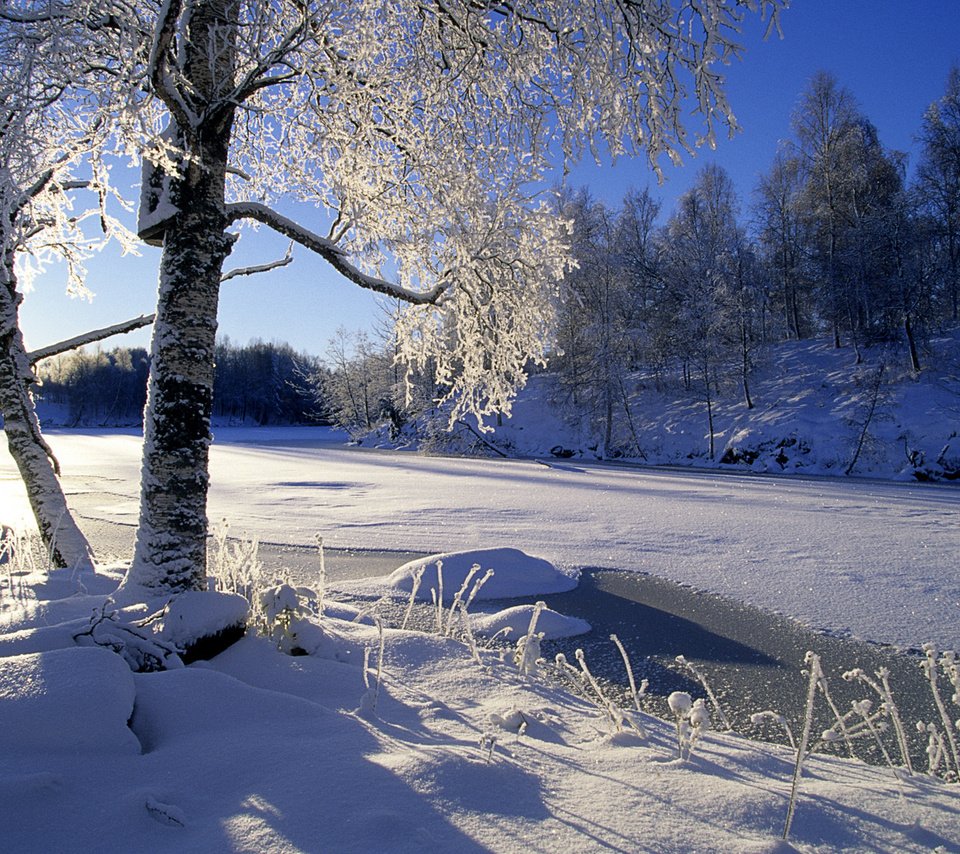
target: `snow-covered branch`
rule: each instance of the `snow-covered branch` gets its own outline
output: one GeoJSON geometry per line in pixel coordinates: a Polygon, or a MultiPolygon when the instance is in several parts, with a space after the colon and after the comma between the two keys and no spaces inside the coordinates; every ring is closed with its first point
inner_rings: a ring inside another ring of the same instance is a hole
{"type": "Polygon", "coordinates": [[[151,324],[154,319],[154,314],[140,316],[108,327],[91,331],[40,349],[28,353],[27,358],[32,366],[43,360],[119,334],[124,334],[151,324]]]}
{"type": "Polygon", "coordinates": [[[268,272],[288,265],[293,261],[292,252],[293,243],[292,240],[285,254],[282,258],[260,265],[255,265],[231,270],[225,273],[221,278],[221,282],[225,282],[231,279],[244,276],[268,272]]]}
{"type": "Polygon", "coordinates": [[[435,305],[447,288],[447,282],[441,281],[429,290],[422,292],[412,291],[378,277],[365,274],[346,259],[344,251],[329,240],[312,232],[263,204],[252,202],[245,202],[227,205],[227,216],[232,223],[246,218],[260,222],[308,249],[323,258],[348,280],[359,286],[414,305],[435,305]]]}
{"type": "Polygon", "coordinates": [[[164,0],[157,22],[149,58],[149,74],[152,87],[155,93],[168,108],[177,125],[185,131],[189,131],[195,125],[195,116],[170,78],[167,70],[168,60],[176,39],[178,20],[182,5],[181,0],[164,0]]]}

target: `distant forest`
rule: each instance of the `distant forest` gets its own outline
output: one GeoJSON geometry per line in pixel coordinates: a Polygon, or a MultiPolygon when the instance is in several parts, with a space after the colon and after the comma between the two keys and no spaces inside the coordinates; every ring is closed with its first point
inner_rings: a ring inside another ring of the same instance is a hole
{"type": "MultiPolygon", "coordinates": [[[[289,345],[256,341],[237,347],[225,338],[217,344],[213,418],[221,422],[263,425],[280,424],[325,423],[328,419],[318,384],[321,368],[318,358],[294,351],[289,345]]],[[[149,357],[145,348],[116,348],[111,350],[76,351],[45,360],[39,366],[41,385],[38,396],[46,413],[68,426],[126,425],[141,424],[145,404],[149,357]]]]}

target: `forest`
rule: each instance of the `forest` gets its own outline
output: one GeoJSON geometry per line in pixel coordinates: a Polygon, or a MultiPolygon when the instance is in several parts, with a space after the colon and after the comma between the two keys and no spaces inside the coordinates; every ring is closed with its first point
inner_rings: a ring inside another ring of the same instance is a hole
{"type": "MultiPolygon", "coordinates": [[[[325,408],[316,384],[321,366],[318,359],[305,353],[296,353],[289,345],[256,341],[240,346],[225,338],[216,343],[213,417],[219,422],[258,425],[326,423],[325,408]]],[[[41,410],[45,421],[68,426],[129,426],[141,424],[145,407],[149,357],[146,349],[117,347],[107,350],[98,348],[60,354],[44,361],[39,365],[41,410]]]]}
{"type": "MultiPolygon", "coordinates": [[[[745,199],[720,167],[707,164],[672,212],[666,212],[650,189],[630,190],[616,208],[591,196],[588,188],[557,192],[558,212],[572,224],[574,268],[566,274],[557,298],[557,321],[547,350],[559,404],[577,418],[588,415],[608,454],[636,454],[629,399],[634,375],[660,384],[677,379],[680,391],[701,401],[709,413],[715,396],[736,386],[747,408],[753,407],[750,378],[770,343],[826,336],[851,351],[851,365],[859,363],[862,347],[885,343],[916,373],[924,368],[925,344],[932,332],[957,324],[960,307],[960,70],[951,70],[943,97],[931,105],[916,132],[922,154],[909,175],[906,155],[887,149],[851,94],[830,73],[816,75],[798,101],[790,137],[745,199]]],[[[320,357],[293,352],[288,346],[258,342],[238,347],[225,340],[217,345],[214,417],[224,421],[259,424],[334,421],[358,436],[386,422],[394,432],[432,408],[440,393],[429,366],[407,375],[397,362],[391,308],[387,306],[374,332],[339,331],[320,357]]],[[[61,356],[43,365],[43,400],[67,404],[73,423],[138,420],[143,407],[147,367],[143,350],[61,356]]]]}

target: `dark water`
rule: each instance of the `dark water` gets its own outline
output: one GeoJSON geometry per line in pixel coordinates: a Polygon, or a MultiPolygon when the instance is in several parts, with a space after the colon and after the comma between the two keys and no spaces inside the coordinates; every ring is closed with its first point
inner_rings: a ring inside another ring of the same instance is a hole
{"type": "MultiPolygon", "coordinates": [[[[650,684],[643,708],[656,715],[669,716],[665,698],[677,689],[708,700],[715,729],[724,728],[699,679],[675,659],[680,654],[703,674],[734,732],[784,743],[786,738],[781,728],[758,728],[749,721],[752,713],[770,709],[784,715],[798,739],[802,729],[808,680],[803,666],[807,650],[819,654],[832,700],[842,713],[848,711],[852,702],[869,697],[876,709],[881,701],[868,687],[843,680],[842,673],[860,667],[872,677],[881,667],[889,670],[893,696],[909,737],[914,768],[926,769],[925,742],[916,732],[916,721],[940,720],[916,654],[901,653],[891,648],[813,631],[788,618],[651,576],[603,568],[586,568],[576,590],[541,597],[551,609],[586,620],[593,627],[590,633],[573,638],[542,643],[543,656],[551,662],[560,651],[575,665],[575,650],[583,649],[589,668],[628,706],[627,679],[622,657],[609,636],[616,633],[627,651],[637,682],[646,678],[650,684]]],[[[330,580],[385,574],[419,554],[329,551],[325,559],[330,580]]],[[[814,715],[813,738],[836,721],[824,697],[818,694],[814,715]]],[[[855,755],[869,762],[884,763],[883,754],[872,738],[854,741],[855,755]]],[[[899,764],[899,752],[892,729],[882,737],[889,754],[899,764]]],[[[484,601],[483,610],[493,610],[531,600],[484,601]]],[[[424,628],[430,629],[434,610],[424,607],[424,628]]],[[[842,755],[850,755],[842,743],[829,749],[842,755]]]]}
{"type": "MultiPolygon", "coordinates": [[[[650,681],[644,710],[667,717],[666,696],[676,689],[707,698],[699,679],[674,659],[680,654],[702,672],[735,732],[783,742],[782,731],[752,727],[750,714],[769,709],[784,714],[798,738],[802,727],[807,678],[803,671],[807,650],[819,654],[834,703],[845,713],[853,701],[868,697],[878,706],[880,699],[865,686],[843,681],[841,673],[859,667],[872,676],[881,668],[889,670],[895,701],[908,733],[915,769],[926,769],[925,742],[916,732],[916,721],[940,721],[917,654],[902,653],[888,647],[822,634],[776,614],[648,575],[605,568],[585,568],[576,590],[541,597],[552,610],[588,621],[593,631],[575,638],[543,643],[542,653],[549,662],[561,651],[575,664],[575,649],[582,648],[590,669],[628,704],[625,694],[627,680],[622,658],[609,636],[616,633],[628,652],[637,681],[650,681]]],[[[385,575],[421,554],[407,552],[325,549],[325,565],[329,582],[335,589],[336,581],[385,575]]],[[[274,570],[300,584],[316,584],[320,560],[316,548],[260,543],[260,557],[268,573],[274,570]]],[[[104,524],[97,535],[109,534],[116,554],[132,553],[133,528],[104,524]]],[[[822,696],[817,696],[814,736],[833,724],[834,718],[822,696]]],[[[870,761],[883,762],[882,753],[871,741],[856,742],[857,755],[870,761]]],[[[519,599],[483,603],[484,611],[519,604],[519,599]]],[[[900,761],[892,732],[883,736],[890,755],[900,761]]],[[[714,728],[723,728],[720,716],[711,708],[714,728]]],[[[433,612],[424,610],[424,628],[430,628],[433,612]]],[[[390,611],[403,614],[405,603],[390,611]]]]}
{"type": "MultiPolygon", "coordinates": [[[[543,645],[545,656],[562,650],[570,660],[576,647],[582,648],[592,671],[621,686],[627,682],[622,657],[608,637],[615,632],[629,654],[637,679],[649,679],[648,711],[666,716],[665,696],[678,689],[706,699],[706,693],[697,677],[674,659],[681,654],[702,673],[735,731],[757,737],[767,736],[782,741],[782,733],[771,730],[762,731],[750,724],[750,714],[769,709],[784,714],[797,737],[801,733],[808,680],[803,670],[807,650],[819,655],[832,699],[841,712],[849,711],[851,702],[869,697],[878,708],[880,700],[868,687],[843,680],[842,673],[860,667],[872,677],[880,668],[887,668],[897,707],[907,729],[914,767],[926,768],[925,743],[915,731],[916,720],[939,720],[930,689],[916,655],[901,653],[891,648],[811,631],[794,621],[751,606],[704,593],[651,576],[606,569],[586,569],[577,590],[543,598],[556,611],[587,620],[593,627],[591,634],[543,645]]],[[[823,696],[818,694],[814,717],[814,737],[836,720],[823,696]]],[[[882,753],[872,739],[855,742],[857,755],[872,761],[883,761],[882,753]]],[[[892,758],[899,758],[892,731],[883,738],[892,758]]],[[[712,711],[715,727],[721,728],[719,716],[712,711]]]]}

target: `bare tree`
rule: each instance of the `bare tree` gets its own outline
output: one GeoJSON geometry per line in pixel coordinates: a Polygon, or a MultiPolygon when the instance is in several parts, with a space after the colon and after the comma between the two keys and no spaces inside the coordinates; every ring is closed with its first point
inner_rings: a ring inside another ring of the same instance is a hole
{"type": "Polygon", "coordinates": [[[747,284],[744,236],[737,223],[738,203],[731,179],[721,167],[709,165],[699,171],[695,185],[682,196],[662,235],[664,263],[662,273],[665,291],[660,322],[667,326],[669,346],[684,364],[684,373],[690,385],[696,385],[707,409],[709,457],[714,458],[714,403],[721,366],[737,358],[744,384],[745,403],[752,406],[746,381],[749,364],[745,306],[747,284]]]}
{"type": "Polygon", "coordinates": [[[960,66],[950,70],[944,96],[929,107],[924,117],[919,137],[923,147],[920,161],[917,168],[917,186],[923,202],[931,212],[941,246],[944,285],[943,289],[951,318],[955,323],[960,317],[960,66]]]}
{"type": "Polygon", "coordinates": [[[810,316],[809,282],[804,269],[804,256],[808,244],[803,213],[801,208],[802,176],[799,160],[782,149],[777,154],[768,173],[760,177],[755,193],[754,213],[760,246],[764,259],[776,282],[776,295],[781,305],[783,327],[787,338],[799,340],[811,333],[810,316]]]}

